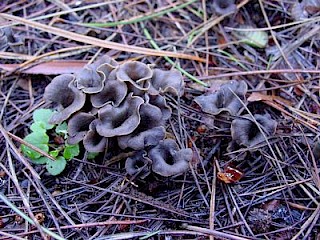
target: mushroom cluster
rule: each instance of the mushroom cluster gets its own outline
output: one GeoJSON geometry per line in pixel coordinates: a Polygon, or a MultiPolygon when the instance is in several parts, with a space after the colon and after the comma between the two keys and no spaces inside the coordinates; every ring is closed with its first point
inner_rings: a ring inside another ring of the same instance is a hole
{"type": "Polygon", "coordinates": [[[68,144],[76,144],[82,142],[85,149],[89,152],[103,152],[107,150],[108,143],[111,138],[116,140],[120,149],[125,150],[136,150],[136,155],[126,160],[126,169],[130,175],[142,173],[142,177],[146,177],[151,164],[154,172],[164,176],[170,176],[184,172],[188,169],[192,154],[191,149],[179,149],[175,141],[165,139],[165,123],[171,116],[171,109],[167,104],[164,94],[169,93],[175,96],[181,96],[184,91],[184,83],[181,73],[175,70],[166,71],[154,68],[150,65],[135,61],[131,61],[120,64],[109,57],[105,56],[91,64],[86,65],[82,70],[75,74],[65,74],[55,77],[45,90],[44,99],[58,104],[58,112],[49,120],[53,124],[59,124],[66,121],[68,125],[68,144]]]}
{"type": "Polygon", "coordinates": [[[223,112],[232,116],[235,117],[231,124],[231,131],[232,141],[229,145],[228,150],[231,151],[238,147],[248,147],[250,148],[266,140],[266,137],[273,135],[275,132],[277,125],[276,121],[272,119],[269,114],[257,114],[251,115],[247,114],[240,116],[239,112],[246,102],[247,85],[245,81],[231,81],[223,85],[215,92],[207,95],[205,94],[195,98],[195,102],[199,105],[202,111],[213,115],[217,115],[223,112]]]}

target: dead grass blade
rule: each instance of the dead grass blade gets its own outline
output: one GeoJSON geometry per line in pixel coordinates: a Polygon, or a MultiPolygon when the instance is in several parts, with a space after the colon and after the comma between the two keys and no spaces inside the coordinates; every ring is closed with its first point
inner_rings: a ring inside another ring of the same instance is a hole
{"type": "Polygon", "coordinates": [[[180,53],[170,52],[168,51],[156,50],[140,47],[111,42],[112,41],[103,40],[88,36],[86,36],[76,33],[53,27],[19,17],[1,13],[0,16],[5,19],[24,24],[43,31],[49,32],[56,35],[60,36],[76,41],[96,46],[104,48],[112,49],[120,51],[124,51],[129,52],[154,56],[160,56],[164,57],[165,56],[193,60],[201,62],[205,62],[206,60],[202,58],[196,56],[180,53]]]}

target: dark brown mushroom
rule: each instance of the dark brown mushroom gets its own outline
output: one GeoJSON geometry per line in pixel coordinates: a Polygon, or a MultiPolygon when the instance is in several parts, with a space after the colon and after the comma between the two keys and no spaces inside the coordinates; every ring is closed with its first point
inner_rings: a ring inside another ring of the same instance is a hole
{"type": "Polygon", "coordinates": [[[152,148],[148,153],[149,158],[152,160],[152,171],[160,175],[167,177],[179,174],[186,172],[189,168],[189,162],[192,160],[193,154],[192,150],[189,148],[179,150],[177,144],[174,140],[170,139],[165,139],[159,143],[156,147],[152,148]]]}
{"type": "Polygon", "coordinates": [[[89,126],[91,123],[95,118],[92,114],[83,112],[79,112],[74,115],[68,122],[68,141],[67,139],[68,144],[76,144],[83,140],[84,137],[87,133],[89,129],[89,126]]]}
{"type": "Polygon", "coordinates": [[[154,146],[158,144],[160,140],[163,140],[165,136],[164,121],[163,116],[161,110],[157,107],[148,103],[145,103],[141,105],[139,112],[140,116],[140,122],[137,128],[130,134],[123,136],[118,137],[118,141],[119,147],[123,149],[130,148],[137,150],[143,149],[146,147],[154,146]]]}
{"type": "Polygon", "coordinates": [[[217,14],[222,15],[230,13],[235,12],[237,8],[235,2],[234,4],[234,0],[213,0],[212,6],[214,10],[217,14]]]}
{"type": "Polygon", "coordinates": [[[130,157],[126,159],[125,166],[125,168],[128,174],[132,176],[134,175],[138,175],[141,179],[143,179],[149,175],[151,171],[151,160],[145,155],[147,155],[145,151],[138,151],[135,155],[130,157]]]}
{"type": "Polygon", "coordinates": [[[245,95],[247,91],[247,84],[243,81],[232,81],[229,83],[225,84],[221,86],[219,90],[215,92],[208,95],[202,95],[195,98],[195,102],[201,107],[202,111],[215,115],[219,114],[223,111],[226,111],[235,116],[243,105],[241,101],[245,101],[245,95]]]}
{"type": "MultiPolygon", "coordinates": [[[[147,65],[143,63],[134,61],[130,61],[132,62],[127,62],[119,66],[116,71],[116,76],[117,80],[128,83],[138,90],[144,91],[148,90],[149,86],[149,82],[152,77],[153,73],[152,69],[147,65]]],[[[128,88],[131,89],[130,85],[128,88]]]]}
{"type": "Polygon", "coordinates": [[[108,142],[108,138],[103,137],[98,134],[96,130],[96,128],[97,120],[96,120],[92,122],[91,123],[89,127],[90,128],[88,132],[86,134],[83,139],[83,144],[85,149],[89,152],[96,152],[94,153],[100,152],[104,152],[106,149],[108,142]]]}
{"type": "Polygon", "coordinates": [[[53,115],[50,120],[50,123],[54,124],[58,124],[66,120],[74,113],[80,110],[84,106],[86,99],[86,95],[84,93],[74,86],[74,75],[70,74],[62,74],[62,75],[55,77],[51,82],[45,89],[44,96],[44,100],[51,101],[58,104],[60,108],[58,112],[53,115]]]}
{"type": "Polygon", "coordinates": [[[96,125],[96,129],[98,133],[102,136],[107,137],[121,136],[130,134],[136,129],[140,122],[139,110],[144,101],[143,99],[137,96],[133,96],[131,92],[127,97],[118,107],[113,106],[109,104],[100,109],[98,113],[99,118],[96,125]]]}
{"type": "Polygon", "coordinates": [[[114,70],[118,64],[111,58],[107,56],[104,56],[92,64],[87,65],[80,71],[75,75],[75,81],[77,85],[77,88],[81,89],[84,92],[90,94],[97,93],[101,91],[103,89],[104,83],[108,77],[112,70],[114,70]]]}
{"type": "Polygon", "coordinates": [[[146,95],[145,97],[146,101],[153,105],[158,107],[161,110],[162,114],[162,118],[163,120],[167,120],[171,117],[172,111],[170,107],[167,104],[165,97],[164,97],[160,95],[146,95]]]}
{"type": "Polygon", "coordinates": [[[100,92],[96,94],[92,94],[90,98],[91,100],[92,105],[97,108],[100,108],[110,103],[111,104],[116,107],[120,105],[120,104],[125,98],[127,94],[127,85],[123,82],[115,80],[109,80],[105,82],[105,86],[104,87],[100,92]]]}
{"type": "Polygon", "coordinates": [[[168,92],[176,96],[182,96],[184,92],[184,83],[182,74],[179,71],[175,70],[166,71],[158,69],[154,69],[153,74],[153,76],[151,80],[151,85],[148,92],[153,95],[157,95],[160,93],[164,93],[168,92]]]}
{"type": "Polygon", "coordinates": [[[233,141],[242,146],[251,147],[266,140],[265,138],[274,134],[277,126],[277,122],[271,118],[269,114],[260,115],[262,114],[254,114],[254,121],[249,114],[239,117],[232,121],[231,126],[231,133],[233,141]],[[263,132],[260,131],[259,126],[263,132]],[[257,125],[258,122],[259,128],[257,125]]]}

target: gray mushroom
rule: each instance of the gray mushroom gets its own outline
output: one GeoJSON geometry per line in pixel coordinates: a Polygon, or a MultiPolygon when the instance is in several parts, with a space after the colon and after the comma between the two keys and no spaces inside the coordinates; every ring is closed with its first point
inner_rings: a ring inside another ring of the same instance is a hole
{"type": "Polygon", "coordinates": [[[74,113],[80,110],[84,106],[86,99],[86,95],[81,91],[75,87],[73,81],[75,76],[71,74],[62,74],[62,75],[55,77],[47,87],[45,88],[44,97],[45,100],[54,102],[59,104],[60,111],[54,114],[50,119],[50,123],[54,124],[58,124],[66,120],[74,113]]]}
{"type": "Polygon", "coordinates": [[[104,87],[99,93],[91,95],[90,97],[92,105],[97,108],[100,108],[110,103],[111,104],[116,107],[124,100],[127,94],[127,85],[123,82],[115,80],[109,80],[105,82],[105,86],[104,87]]]}
{"type": "MultiPolygon", "coordinates": [[[[133,61],[129,62],[127,62],[119,66],[116,71],[116,76],[117,80],[124,82],[128,82],[130,84],[135,88],[139,90],[144,91],[148,90],[149,86],[150,86],[149,82],[152,77],[153,73],[150,67],[144,63],[133,61]]],[[[129,88],[131,89],[130,85],[129,88]]]]}
{"type": "Polygon", "coordinates": [[[165,97],[164,97],[160,95],[146,95],[145,97],[146,101],[153,105],[158,107],[161,111],[162,112],[162,116],[163,120],[167,120],[171,117],[172,111],[170,107],[167,104],[165,97]]]}
{"type": "Polygon", "coordinates": [[[119,147],[123,149],[130,148],[137,150],[143,149],[146,147],[154,146],[158,144],[160,140],[163,140],[165,136],[164,119],[161,111],[159,108],[148,103],[145,103],[141,105],[139,112],[140,116],[140,122],[136,129],[130,134],[123,136],[118,137],[118,143],[119,147]]]}
{"type": "Polygon", "coordinates": [[[239,117],[232,121],[231,126],[231,133],[233,141],[242,146],[251,147],[266,140],[264,136],[270,136],[274,134],[277,126],[277,122],[271,118],[272,117],[268,114],[263,115],[259,114],[254,114],[254,119],[259,125],[262,130],[263,130],[264,134],[260,131],[258,127],[249,114],[247,114],[241,117],[239,117]]]}
{"type": "Polygon", "coordinates": [[[229,14],[227,13],[235,12],[237,8],[235,2],[234,4],[234,0],[213,0],[212,6],[215,12],[220,15],[229,14]]]}
{"type": "Polygon", "coordinates": [[[137,96],[133,96],[131,92],[127,97],[118,107],[113,106],[109,104],[105,106],[98,111],[98,115],[99,117],[96,125],[96,129],[98,133],[102,136],[107,137],[121,136],[126,135],[132,133],[136,129],[140,122],[140,117],[139,112],[140,106],[144,103],[143,99],[137,96]]]}
{"type": "Polygon", "coordinates": [[[226,111],[235,116],[242,106],[241,100],[245,100],[245,95],[247,91],[247,84],[243,81],[232,81],[228,83],[221,86],[219,90],[211,94],[207,95],[202,95],[195,98],[195,102],[201,107],[202,111],[215,115],[219,114],[223,111],[226,111]]]}
{"type": "Polygon", "coordinates": [[[80,89],[84,92],[90,94],[97,93],[101,91],[103,89],[104,83],[113,69],[115,69],[118,63],[111,58],[107,56],[104,56],[92,64],[88,64],[80,71],[75,75],[75,81],[78,89],[80,89]]]}
{"type": "Polygon", "coordinates": [[[144,151],[138,151],[134,156],[127,158],[125,164],[125,168],[127,173],[132,176],[138,174],[138,176],[142,179],[143,179],[149,175],[151,171],[151,160],[146,156],[146,152],[144,151]]]}
{"type": "Polygon", "coordinates": [[[156,147],[152,148],[148,153],[149,158],[152,160],[152,171],[160,175],[167,177],[183,173],[189,169],[189,163],[192,159],[193,153],[191,149],[189,148],[179,150],[177,144],[174,140],[170,139],[165,139],[159,143],[156,147]]]}
{"type": "Polygon", "coordinates": [[[89,129],[89,126],[91,123],[95,118],[92,114],[83,112],[79,112],[74,115],[68,122],[68,141],[67,139],[68,144],[76,144],[83,140],[89,129]]]}
{"type": "Polygon", "coordinates": [[[172,94],[176,96],[182,96],[184,92],[184,83],[182,74],[179,71],[175,70],[166,71],[158,69],[154,69],[153,74],[153,76],[151,80],[151,85],[148,92],[153,95],[157,95],[160,93],[165,93],[167,92],[172,94]]]}
{"type": "Polygon", "coordinates": [[[104,152],[106,149],[108,142],[108,138],[103,137],[98,134],[96,130],[96,128],[97,120],[93,121],[92,121],[89,127],[90,128],[88,132],[86,134],[83,139],[83,144],[85,149],[89,152],[96,152],[94,153],[100,152],[104,152]]]}

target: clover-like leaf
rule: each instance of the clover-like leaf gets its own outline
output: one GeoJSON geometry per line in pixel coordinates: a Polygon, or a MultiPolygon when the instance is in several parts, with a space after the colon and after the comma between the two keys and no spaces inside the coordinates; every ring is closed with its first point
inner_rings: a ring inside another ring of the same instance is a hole
{"type": "Polygon", "coordinates": [[[44,132],[45,134],[46,130],[46,123],[42,122],[36,122],[32,123],[30,127],[31,131],[36,132],[44,132]]]}
{"type": "Polygon", "coordinates": [[[55,129],[55,131],[57,134],[62,136],[66,138],[68,133],[68,126],[66,122],[64,122],[58,125],[57,126],[55,129]]]}
{"type": "Polygon", "coordinates": [[[45,157],[41,157],[37,159],[32,159],[32,163],[40,165],[46,164],[48,160],[51,160],[49,158],[45,157]]]}
{"type": "Polygon", "coordinates": [[[45,124],[45,129],[51,129],[55,126],[53,124],[49,124],[49,120],[55,112],[53,110],[49,109],[38,109],[34,111],[33,115],[33,119],[35,123],[39,122],[43,122],[41,123],[45,124]]]}
{"type": "Polygon", "coordinates": [[[54,176],[55,176],[61,173],[65,168],[67,163],[65,158],[61,156],[59,156],[55,161],[49,160],[46,163],[46,168],[49,173],[54,176]]]}
{"type": "Polygon", "coordinates": [[[65,148],[63,153],[63,157],[68,160],[69,160],[75,157],[76,156],[78,156],[80,152],[79,144],[72,145],[68,145],[68,143],[65,148]]]}
{"type": "MultiPolygon", "coordinates": [[[[44,151],[44,152],[48,152],[49,150],[49,145],[48,147],[49,138],[48,136],[45,132],[39,131],[35,132],[33,132],[27,135],[24,139],[27,143],[29,143],[38,148],[44,151]]],[[[42,155],[36,151],[24,145],[21,145],[21,149],[25,156],[26,156],[33,160],[41,157],[42,155]]]]}
{"type": "Polygon", "coordinates": [[[49,155],[53,157],[54,158],[55,158],[59,155],[60,151],[60,149],[55,149],[57,150],[53,150],[49,152],[49,155]]]}

